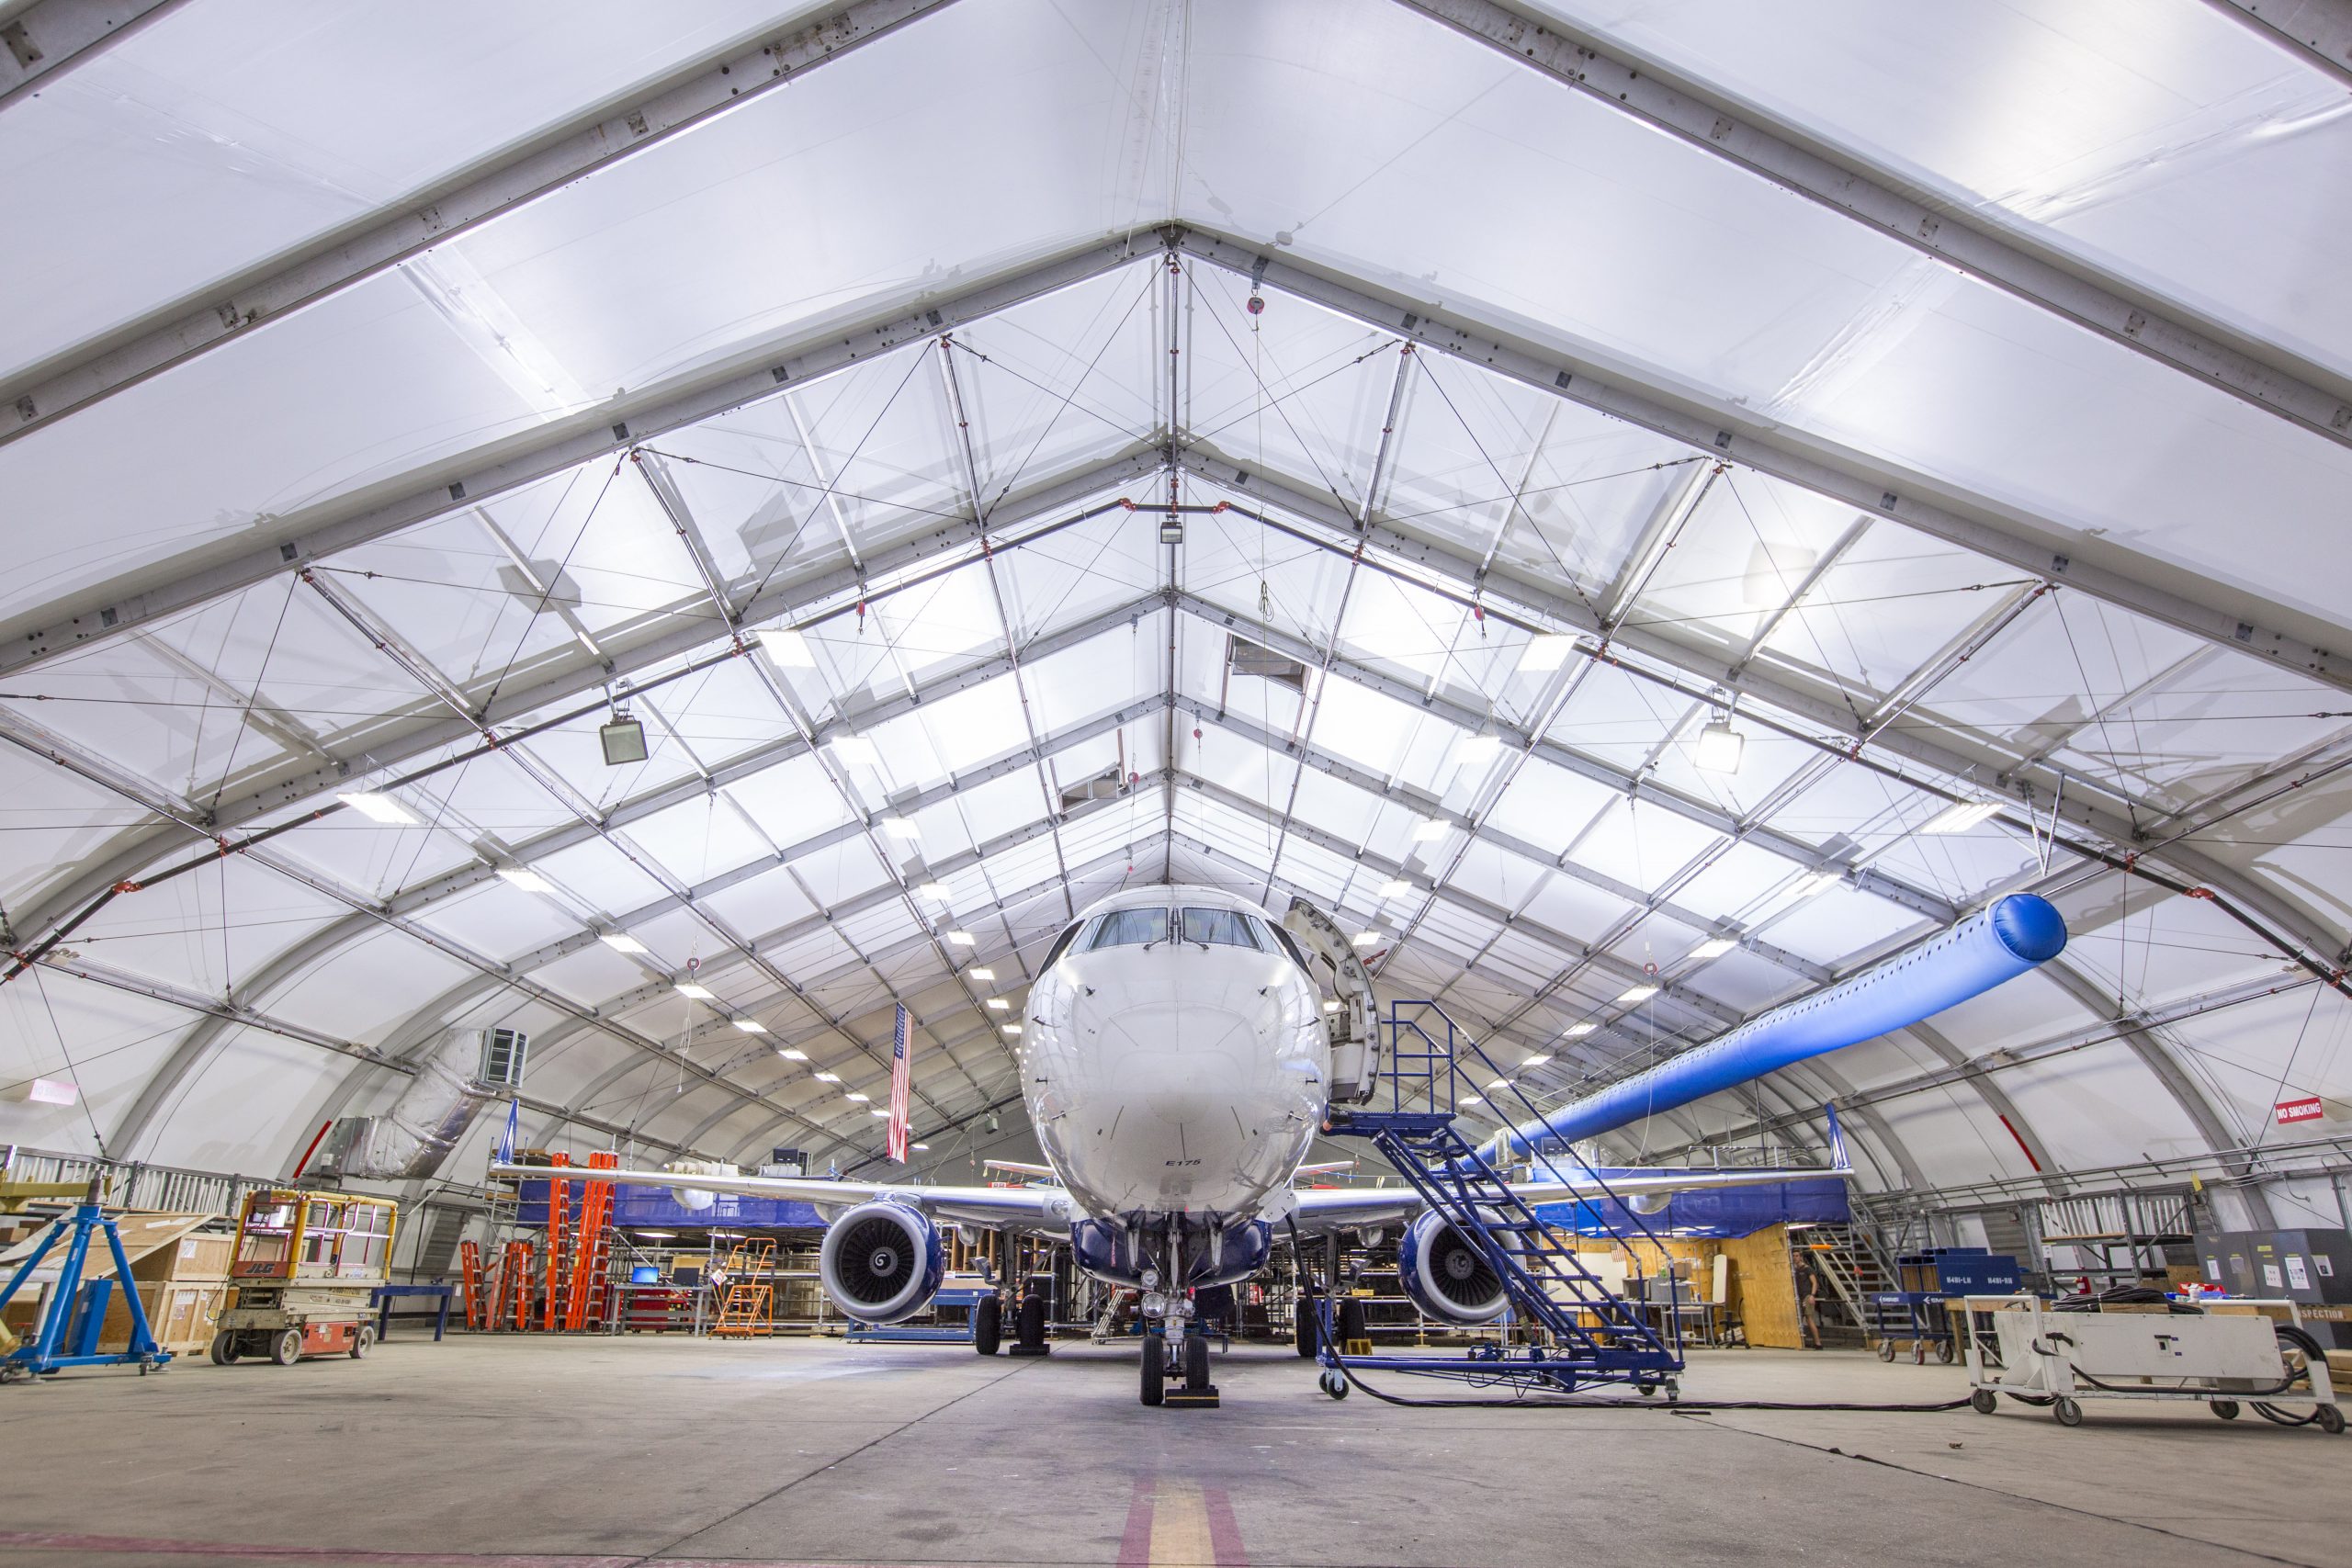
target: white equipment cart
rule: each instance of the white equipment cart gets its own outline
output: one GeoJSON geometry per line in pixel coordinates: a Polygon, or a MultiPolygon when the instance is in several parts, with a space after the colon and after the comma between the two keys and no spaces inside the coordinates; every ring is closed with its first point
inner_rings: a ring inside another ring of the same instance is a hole
{"type": "Polygon", "coordinates": [[[2003,1394],[2050,1410],[2059,1423],[2072,1427],[2082,1422],[2081,1399],[2200,1401],[2222,1419],[2235,1419],[2245,1406],[2278,1425],[2315,1425],[2329,1435],[2344,1432],[2346,1421],[2335,1403],[2325,1357],[2289,1301],[2233,1301],[2165,1312],[2057,1311],[2038,1297],[1965,1296],[1961,1304],[1973,1331],[1962,1335],[1974,1410],[1994,1414],[2003,1394]],[[1988,1365],[1987,1348],[1996,1350],[2000,1365],[1988,1365]]]}

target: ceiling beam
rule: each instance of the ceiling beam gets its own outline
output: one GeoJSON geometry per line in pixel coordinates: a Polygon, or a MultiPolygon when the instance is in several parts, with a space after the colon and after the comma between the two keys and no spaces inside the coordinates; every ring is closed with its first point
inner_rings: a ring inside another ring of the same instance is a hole
{"type": "MultiPolygon", "coordinates": [[[[1487,46],[1601,106],[1861,225],[1890,241],[2333,443],[2352,446],[2352,381],[2278,344],[2249,337],[2088,260],[2044,243],[2022,220],[2005,223],[1949,194],[1925,192],[1847,146],[1835,146],[1600,35],[1554,19],[1542,26],[1492,0],[1400,0],[1408,7],[1487,46]]],[[[2340,6],[2302,1],[2304,32],[2332,24],[2330,44],[2352,43],[2340,6]]]]}
{"type": "MultiPolygon", "coordinates": [[[[858,0],[821,19],[695,62],[630,99],[600,103],[582,115],[400,199],[99,337],[78,343],[0,384],[1,445],[375,277],[403,262],[779,90],[951,0],[858,0]]],[[[139,6],[50,0],[40,10],[135,11],[139,6]]]]}
{"type": "Polygon", "coordinates": [[[2243,24],[2304,63],[2321,71],[2346,86],[2352,86],[2352,0],[2208,0],[2219,12],[2243,24]]]}
{"type": "Polygon", "coordinates": [[[1521,338],[1463,309],[1433,306],[1297,257],[1191,226],[1178,236],[1186,254],[1383,332],[1402,333],[1427,350],[1447,354],[1709,454],[1722,457],[2143,615],[2192,637],[2259,655],[2343,690],[2352,691],[2352,658],[2327,650],[2346,636],[2344,628],[2044,517],[2035,516],[1679,386],[1664,377],[1521,338]]]}
{"type": "Polygon", "coordinates": [[[119,42],[175,7],[182,0],[40,0],[16,8],[0,10],[0,109],[57,85],[71,72],[94,62],[119,42]]]}
{"type": "MultiPolygon", "coordinates": [[[[616,457],[657,437],[761,402],[799,386],[1116,269],[1136,257],[1136,243],[1122,237],[1080,246],[967,288],[871,313],[798,324],[790,334],[729,355],[715,367],[618,395],[587,410],[419,466],[374,485],[268,518],[225,539],[138,567],[82,591],[0,622],[0,674],[15,675],[61,656],[233,593],[279,574],[585,464],[616,457]]],[[[1140,243],[1157,250],[1158,237],[1146,234],[1140,243]]]]}

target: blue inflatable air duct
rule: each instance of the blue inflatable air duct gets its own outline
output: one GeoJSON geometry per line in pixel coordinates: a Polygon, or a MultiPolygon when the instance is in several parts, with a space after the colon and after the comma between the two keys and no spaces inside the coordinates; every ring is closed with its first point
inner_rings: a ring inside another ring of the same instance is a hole
{"type": "Polygon", "coordinates": [[[1774,1010],[1707,1043],[1502,1134],[1511,1158],[1528,1156],[1533,1139],[1575,1143],[1756,1078],[1795,1063],[1906,1027],[2014,978],[2063,952],[2068,937],[2063,919],[2052,903],[2035,895],[2008,895],[1943,933],[1841,982],[1774,1010]]]}

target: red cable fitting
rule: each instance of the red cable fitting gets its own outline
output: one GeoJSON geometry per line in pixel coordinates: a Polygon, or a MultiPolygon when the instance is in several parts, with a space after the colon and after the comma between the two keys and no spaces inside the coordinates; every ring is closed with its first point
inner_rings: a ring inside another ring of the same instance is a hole
{"type": "Polygon", "coordinates": [[[1137,503],[1129,498],[1120,497],[1116,503],[1125,510],[1130,513],[1137,510],[1137,503]]]}
{"type": "Polygon", "coordinates": [[[141,890],[142,885],[137,881],[125,879],[114,885],[111,891],[119,894],[135,892],[141,890]]]}
{"type": "Polygon", "coordinates": [[[2185,896],[2191,897],[2218,902],[2218,897],[2211,888],[2199,886],[2185,889],[2185,896]]]}

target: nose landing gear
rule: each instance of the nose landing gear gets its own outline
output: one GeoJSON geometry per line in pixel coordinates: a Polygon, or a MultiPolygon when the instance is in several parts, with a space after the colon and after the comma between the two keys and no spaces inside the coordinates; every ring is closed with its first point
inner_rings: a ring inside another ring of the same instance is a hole
{"type": "Polygon", "coordinates": [[[1201,1325],[1185,1318],[1178,1350],[1170,1354],[1165,1322],[1149,1324],[1143,1337],[1141,1402],[1144,1405],[1174,1408],[1216,1408],[1221,1403],[1219,1392],[1211,1380],[1208,1337],[1201,1325]]]}

